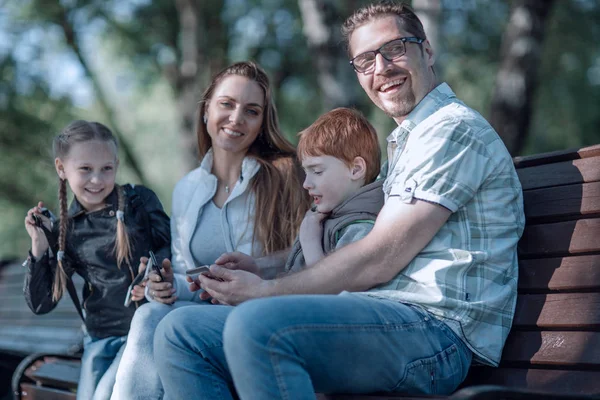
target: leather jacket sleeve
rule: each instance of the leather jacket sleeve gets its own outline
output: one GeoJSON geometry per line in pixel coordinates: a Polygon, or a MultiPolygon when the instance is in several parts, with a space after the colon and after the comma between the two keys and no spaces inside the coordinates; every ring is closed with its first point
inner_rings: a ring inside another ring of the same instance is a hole
{"type": "MultiPolygon", "coordinates": [[[[30,259],[26,262],[27,270],[24,283],[24,294],[26,302],[34,314],[44,314],[53,310],[60,299],[56,301],[52,301],[52,288],[55,277],[57,262],[56,258],[50,256],[50,249],[48,249],[43,256],[34,261],[30,259]]],[[[48,231],[47,236],[52,234],[52,237],[47,237],[54,254],[56,253],[55,242],[56,231],[49,233],[48,231]]]]}
{"type": "Polygon", "coordinates": [[[160,201],[155,193],[149,189],[142,186],[136,186],[135,189],[143,201],[145,211],[147,212],[150,222],[151,230],[152,248],[159,263],[165,258],[171,259],[171,243],[170,220],[167,214],[166,214],[160,201]]]}

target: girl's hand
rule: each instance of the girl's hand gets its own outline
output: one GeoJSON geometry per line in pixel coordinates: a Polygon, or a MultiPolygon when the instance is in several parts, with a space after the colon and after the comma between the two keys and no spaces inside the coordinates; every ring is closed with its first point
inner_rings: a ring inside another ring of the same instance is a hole
{"type": "Polygon", "coordinates": [[[25,220],[25,226],[28,233],[32,240],[31,250],[34,257],[38,258],[42,256],[48,248],[49,244],[42,228],[36,226],[35,220],[33,218],[33,214],[36,214],[36,217],[40,218],[45,227],[49,230],[51,230],[51,224],[49,219],[41,214],[41,208],[43,208],[43,202],[40,201],[37,206],[28,210],[25,220]]]}
{"type": "MultiPolygon", "coordinates": [[[[132,301],[139,301],[145,298],[145,289],[147,282],[147,277],[138,285],[134,286],[131,292],[131,297],[132,301]]],[[[147,266],[148,261],[148,257],[140,257],[140,263],[138,269],[138,275],[144,272],[147,266]]]]}

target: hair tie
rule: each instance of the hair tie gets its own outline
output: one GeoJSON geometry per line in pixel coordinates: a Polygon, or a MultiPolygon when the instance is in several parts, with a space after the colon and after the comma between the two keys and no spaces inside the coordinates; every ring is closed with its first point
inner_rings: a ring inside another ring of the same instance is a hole
{"type": "Polygon", "coordinates": [[[124,221],[124,212],[120,210],[119,209],[116,213],[116,216],[117,220],[124,221]]]}
{"type": "Polygon", "coordinates": [[[64,251],[60,250],[62,251],[58,251],[56,255],[58,261],[62,261],[64,258],[64,251]]]}

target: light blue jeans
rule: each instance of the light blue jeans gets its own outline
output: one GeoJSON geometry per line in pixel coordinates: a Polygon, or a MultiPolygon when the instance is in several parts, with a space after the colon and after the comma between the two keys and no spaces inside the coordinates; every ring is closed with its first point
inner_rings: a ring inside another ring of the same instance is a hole
{"type": "Polygon", "coordinates": [[[160,321],[169,313],[178,308],[195,305],[200,303],[184,301],[177,301],[172,305],[167,305],[155,302],[146,303],[137,309],[132,320],[127,342],[118,370],[111,400],[162,399],[163,395],[162,387],[154,361],[153,344],[155,330],[160,321]]]}
{"type": "Polygon", "coordinates": [[[333,393],[366,393],[378,391],[401,392],[407,394],[450,394],[466,377],[473,354],[447,325],[433,317],[419,307],[357,294],[344,293],[340,295],[311,295],[275,297],[249,301],[235,308],[227,306],[195,307],[176,310],[163,319],[157,329],[154,342],[155,360],[165,392],[165,399],[232,399],[233,386],[241,399],[315,399],[314,392],[333,393]]]}
{"type": "Polygon", "coordinates": [[[77,391],[77,400],[110,400],[118,365],[124,350],[127,336],[113,336],[101,339],[86,335],[84,338],[84,349],[81,364],[80,374],[77,391]]]}

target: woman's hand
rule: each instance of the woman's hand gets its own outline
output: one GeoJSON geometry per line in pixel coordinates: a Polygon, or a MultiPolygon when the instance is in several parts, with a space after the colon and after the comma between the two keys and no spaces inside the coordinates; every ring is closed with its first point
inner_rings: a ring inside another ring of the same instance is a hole
{"type": "Polygon", "coordinates": [[[31,249],[33,256],[37,258],[41,257],[49,247],[49,243],[43,230],[36,225],[33,215],[35,214],[37,218],[40,218],[45,227],[49,230],[51,230],[51,223],[49,219],[41,214],[41,210],[43,207],[43,202],[40,201],[37,206],[28,210],[25,220],[25,226],[28,233],[32,240],[31,249]]]}
{"type": "Polygon", "coordinates": [[[162,262],[162,266],[161,273],[163,277],[163,281],[156,272],[152,271],[149,273],[147,285],[149,290],[149,295],[156,301],[165,304],[172,304],[177,300],[177,296],[173,296],[176,290],[173,286],[174,276],[170,260],[164,259],[162,262]]]}

